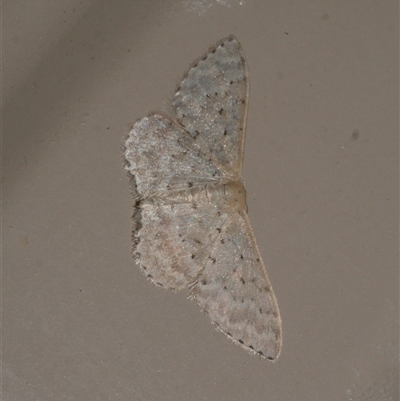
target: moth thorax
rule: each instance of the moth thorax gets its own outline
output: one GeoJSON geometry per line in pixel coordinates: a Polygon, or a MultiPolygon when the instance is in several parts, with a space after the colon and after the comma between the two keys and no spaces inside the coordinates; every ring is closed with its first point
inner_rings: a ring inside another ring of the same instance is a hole
{"type": "Polygon", "coordinates": [[[223,204],[228,207],[234,209],[247,210],[246,199],[246,191],[242,182],[240,181],[231,181],[223,183],[215,184],[207,188],[207,195],[210,203],[215,204],[223,204]]]}
{"type": "Polygon", "coordinates": [[[246,200],[246,191],[244,187],[243,182],[239,181],[232,181],[224,185],[224,189],[226,200],[229,206],[236,209],[245,210],[247,209],[246,200]]]}

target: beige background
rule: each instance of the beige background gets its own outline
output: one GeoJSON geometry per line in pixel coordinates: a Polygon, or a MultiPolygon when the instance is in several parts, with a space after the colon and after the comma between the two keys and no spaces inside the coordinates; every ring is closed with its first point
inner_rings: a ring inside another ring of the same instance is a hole
{"type": "Polygon", "coordinates": [[[398,400],[398,1],[265,1],[259,0],[143,1],[14,0],[3,3],[3,400],[277,400],[398,400]],[[153,110],[166,109],[175,87],[190,63],[205,52],[211,44],[233,32],[241,42],[249,63],[251,88],[244,175],[247,186],[249,214],[280,305],[285,338],[281,358],[274,364],[250,355],[217,332],[194,304],[186,300],[187,293],[167,293],[148,283],[131,258],[131,216],[133,203],[121,156],[122,138],[134,121],[153,110]]]}

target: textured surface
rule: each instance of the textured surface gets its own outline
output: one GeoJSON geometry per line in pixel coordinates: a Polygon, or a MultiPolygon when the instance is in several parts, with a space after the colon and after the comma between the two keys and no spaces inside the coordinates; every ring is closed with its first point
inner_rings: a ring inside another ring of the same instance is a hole
{"type": "Polygon", "coordinates": [[[229,37],[215,46],[191,68],[183,80],[173,100],[178,123],[158,114],[142,118],[133,126],[125,145],[126,168],[132,176],[137,190],[134,236],[134,254],[146,276],[161,287],[177,290],[187,287],[191,288],[191,296],[219,329],[235,342],[250,351],[272,360],[278,357],[281,346],[281,325],[278,307],[246,213],[246,194],[241,176],[248,90],[248,83],[246,63],[239,42],[233,37],[229,37]]]}
{"type": "Polygon", "coordinates": [[[197,284],[193,289],[192,295],[197,301],[200,307],[208,313],[210,317],[225,334],[241,345],[273,360],[279,353],[281,345],[281,327],[278,308],[274,295],[266,274],[247,216],[243,210],[232,215],[223,228],[221,235],[210,250],[210,254],[203,271],[198,280],[197,284]]]}
{"type": "Polygon", "coordinates": [[[206,149],[212,156],[214,161],[219,164],[225,175],[232,175],[237,176],[241,170],[241,166],[243,159],[243,150],[248,94],[248,76],[245,58],[239,43],[235,38],[231,37],[219,44],[203,57],[199,59],[189,71],[183,80],[173,100],[173,104],[178,120],[193,137],[203,141],[206,149]]]}

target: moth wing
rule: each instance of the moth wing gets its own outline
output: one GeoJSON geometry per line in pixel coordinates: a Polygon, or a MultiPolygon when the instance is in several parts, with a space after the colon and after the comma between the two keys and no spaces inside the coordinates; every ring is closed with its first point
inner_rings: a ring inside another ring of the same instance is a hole
{"type": "Polygon", "coordinates": [[[133,179],[140,197],[145,198],[154,194],[158,195],[170,189],[177,189],[189,186],[194,182],[214,182],[222,176],[222,172],[214,165],[209,155],[205,154],[190,135],[176,123],[161,115],[153,114],[139,120],[135,123],[126,140],[124,152],[126,162],[125,167],[130,173],[133,179]]]}
{"type": "Polygon", "coordinates": [[[209,249],[220,235],[221,227],[228,216],[227,212],[222,212],[211,205],[195,206],[189,203],[170,205],[158,205],[144,202],[137,212],[138,231],[136,231],[134,240],[137,244],[135,251],[137,260],[142,270],[156,285],[177,291],[195,282],[201,271],[204,267],[209,256],[209,249]]]}
{"type": "Polygon", "coordinates": [[[234,341],[252,353],[256,353],[271,360],[275,360],[280,352],[282,339],[280,314],[275,296],[270,283],[253,234],[247,215],[244,211],[238,211],[229,217],[222,229],[221,235],[211,248],[210,256],[191,293],[191,297],[197,302],[201,309],[209,315],[212,321],[220,330],[234,341]]]}
{"type": "Polygon", "coordinates": [[[249,89],[247,65],[243,51],[236,37],[230,36],[220,42],[194,64],[185,76],[174,97],[172,104],[178,121],[194,138],[198,138],[209,150],[218,166],[223,170],[225,175],[232,177],[236,177],[240,175],[242,169],[245,129],[249,89]]]}

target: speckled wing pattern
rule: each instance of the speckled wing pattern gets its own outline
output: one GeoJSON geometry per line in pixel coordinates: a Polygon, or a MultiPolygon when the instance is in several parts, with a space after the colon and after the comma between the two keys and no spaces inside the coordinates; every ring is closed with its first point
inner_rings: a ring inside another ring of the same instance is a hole
{"type": "Polygon", "coordinates": [[[241,172],[243,159],[244,141],[249,89],[248,80],[248,72],[244,54],[239,42],[231,36],[221,42],[197,61],[184,78],[175,95],[172,104],[178,120],[193,137],[203,141],[207,150],[211,153],[216,164],[220,166],[225,175],[235,177],[241,172]]]}
{"type": "Polygon", "coordinates": [[[187,188],[190,183],[216,182],[223,177],[222,172],[212,163],[210,155],[202,151],[200,147],[183,128],[173,121],[159,114],[154,114],[143,118],[135,123],[125,143],[125,150],[126,168],[130,173],[135,182],[136,188],[141,198],[143,199],[172,190],[187,188]]]}
{"type": "Polygon", "coordinates": [[[274,361],[279,354],[281,345],[281,324],[278,306],[264,267],[247,215],[244,211],[239,211],[226,222],[220,237],[211,250],[210,256],[191,294],[201,308],[207,313],[218,328],[235,342],[251,351],[274,361]]]}
{"type": "Polygon", "coordinates": [[[173,290],[190,289],[190,296],[211,319],[218,329],[250,352],[275,361],[281,349],[281,323],[278,306],[254,237],[246,211],[245,190],[241,176],[248,94],[248,74],[244,55],[238,40],[231,35],[219,43],[189,69],[173,99],[174,119],[158,114],[152,114],[137,121],[130,132],[125,144],[126,168],[129,172],[135,187],[134,239],[134,255],[143,272],[156,285],[173,290]]]}

